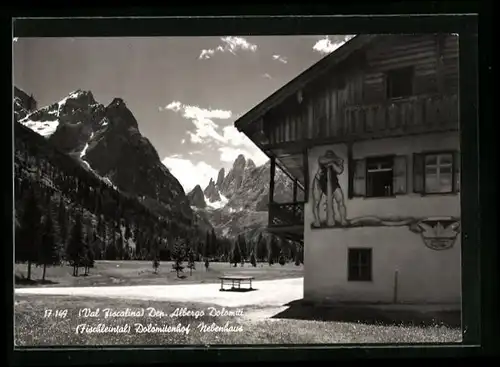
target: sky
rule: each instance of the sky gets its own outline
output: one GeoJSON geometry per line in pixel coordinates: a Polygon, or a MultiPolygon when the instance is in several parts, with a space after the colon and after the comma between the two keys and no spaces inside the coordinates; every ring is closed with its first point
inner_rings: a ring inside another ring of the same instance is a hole
{"type": "Polygon", "coordinates": [[[204,189],[211,178],[216,179],[220,167],[228,171],[239,154],[251,159],[259,166],[268,159],[251,141],[234,128],[234,121],[288,82],[341,45],[346,36],[308,36],[144,37],[96,38],[13,38],[13,60],[14,84],[29,94],[33,94],[40,108],[59,101],[76,89],[91,91],[97,102],[107,105],[116,97],[122,98],[137,119],[140,132],[151,141],[163,162],[188,192],[198,183],[204,189]]]}

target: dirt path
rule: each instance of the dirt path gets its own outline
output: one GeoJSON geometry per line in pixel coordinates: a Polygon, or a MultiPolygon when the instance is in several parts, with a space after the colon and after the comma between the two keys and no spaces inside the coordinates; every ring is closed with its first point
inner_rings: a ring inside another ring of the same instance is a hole
{"type": "Polygon", "coordinates": [[[250,307],[255,306],[269,308],[281,307],[292,301],[303,298],[303,278],[294,278],[266,281],[257,281],[253,283],[254,291],[244,292],[219,292],[219,284],[198,284],[151,286],[121,286],[81,287],[25,288],[15,289],[15,294],[83,296],[95,297],[152,300],[158,301],[193,302],[208,303],[228,307],[250,307]]]}

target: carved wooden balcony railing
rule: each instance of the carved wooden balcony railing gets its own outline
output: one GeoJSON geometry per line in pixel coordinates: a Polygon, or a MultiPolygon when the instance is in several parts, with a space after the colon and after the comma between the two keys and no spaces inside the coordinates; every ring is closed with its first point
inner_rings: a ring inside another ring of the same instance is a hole
{"type": "Polygon", "coordinates": [[[292,203],[269,203],[269,227],[282,227],[299,226],[303,226],[304,222],[304,202],[296,202],[292,203]]]}
{"type": "MultiPolygon", "coordinates": [[[[325,139],[342,140],[354,138],[365,139],[389,137],[407,133],[424,133],[438,131],[458,129],[459,123],[459,111],[458,96],[454,94],[434,94],[414,96],[379,103],[342,106],[339,112],[331,113],[329,119],[326,114],[315,116],[313,111],[312,116],[306,115],[283,116],[270,121],[253,137],[269,148],[281,144],[325,139]]],[[[300,147],[300,145],[290,145],[290,147],[300,147]]]]}
{"type": "Polygon", "coordinates": [[[459,108],[457,95],[429,95],[411,97],[382,104],[351,106],[345,108],[344,113],[343,130],[346,135],[401,129],[422,128],[428,130],[439,129],[445,127],[454,127],[458,128],[458,120],[459,108]]]}

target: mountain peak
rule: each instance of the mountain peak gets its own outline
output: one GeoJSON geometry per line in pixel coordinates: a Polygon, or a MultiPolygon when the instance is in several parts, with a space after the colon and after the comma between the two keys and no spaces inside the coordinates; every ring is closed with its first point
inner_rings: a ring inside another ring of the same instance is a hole
{"type": "Polygon", "coordinates": [[[233,164],[233,170],[243,170],[246,164],[246,160],[243,154],[239,154],[237,158],[235,160],[233,164]]]}
{"type": "Polygon", "coordinates": [[[249,169],[255,169],[256,167],[256,166],[253,160],[252,159],[248,159],[246,163],[246,168],[249,169]]]}
{"type": "Polygon", "coordinates": [[[110,104],[106,108],[106,116],[110,120],[112,125],[126,128],[131,127],[138,129],[138,125],[137,121],[131,111],[127,107],[123,99],[121,98],[114,98],[110,104]]]}
{"type": "Polygon", "coordinates": [[[14,116],[17,121],[25,117],[28,113],[37,109],[37,103],[33,96],[28,95],[25,91],[21,89],[14,85],[14,116]]]}
{"type": "Polygon", "coordinates": [[[86,110],[89,106],[93,106],[97,104],[91,91],[85,91],[78,89],[69,94],[57,103],[53,105],[64,113],[66,113],[66,111],[71,114],[74,110],[86,110]]]}
{"type": "Polygon", "coordinates": [[[211,178],[208,185],[207,186],[204,191],[204,194],[210,203],[216,202],[221,200],[221,198],[218,190],[213,179],[211,178]]]}
{"type": "Polygon", "coordinates": [[[85,102],[89,104],[95,104],[96,102],[93,95],[91,91],[87,91],[79,89],[76,90],[70,93],[65,97],[63,101],[70,100],[76,100],[80,101],[80,100],[85,103],[85,102]]]}
{"type": "Polygon", "coordinates": [[[191,191],[191,192],[195,192],[200,191],[198,192],[203,192],[201,187],[199,184],[195,186],[191,191]]]}
{"type": "Polygon", "coordinates": [[[194,206],[197,208],[203,209],[207,206],[203,192],[200,185],[196,185],[187,195],[187,197],[192,206],[194,206]]]}
{"type": "Polygon", "coordinates": [[[219,189],[222,184],[224,180],[225,176],[225,169],[223,168],[222,167],[219,171],[216,183],[216,185],[219,189]]]}
{"type": "Polygon", "coordinates": [[[68,94],[71,95],[77,95],[75,96],[82,95],[92,95],[92,92],[91,91],[87,91],[80,89],[78,89],[74,91],[68,94]]]}
{"type": "Polygon", "coordinates": [[[115,97],[112,101],[109,106],[117,106],[126,107],[126,105],[123,99],[118,97],[115,97]]]}

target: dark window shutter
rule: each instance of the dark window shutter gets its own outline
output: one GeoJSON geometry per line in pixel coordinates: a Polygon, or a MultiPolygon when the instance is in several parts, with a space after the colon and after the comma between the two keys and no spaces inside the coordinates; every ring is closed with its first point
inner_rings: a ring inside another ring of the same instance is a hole
{"type": "Polygon", "coordinates": [[[394,156],[393,183],[393,190],[394,194],[407,194],[407,156],[394,156]]]}
{"type": "Polygon", "coordinates": [[[456,192],[460,192],[460,185],[461,165],[461,156],[459,151],[454,152],[454,178],[455,182],[454,191],[456,192]]]}
{"type": "Polygon", "coordinates": [[[352,161],[354,165],[353,189],[353,196],[366,196],[366,160],[362,159],[352,161]]]}
{"type": "Polygon", "coordinates": [[[414,154],[413,155],[413,192],[418,193],[424,193],[424,156],[425,155],[416,153],[414,154]]]}

